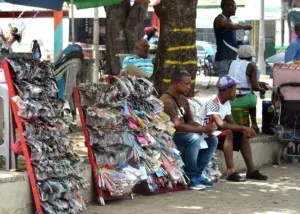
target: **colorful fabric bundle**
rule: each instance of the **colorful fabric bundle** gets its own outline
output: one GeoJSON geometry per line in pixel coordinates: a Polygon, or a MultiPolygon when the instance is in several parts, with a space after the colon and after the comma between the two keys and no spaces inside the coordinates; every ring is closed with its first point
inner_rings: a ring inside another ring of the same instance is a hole
{"type": "Polygon", "coordinates": [[[141,173],[136,169],[129,166],[124,167],[126,168],[115,170],[103,169],[99,171],[99,186],[103,189],[109,191],[112,196],[120,196],[131,193],[133,187],[139,182],[141,177],[141,173]]]}

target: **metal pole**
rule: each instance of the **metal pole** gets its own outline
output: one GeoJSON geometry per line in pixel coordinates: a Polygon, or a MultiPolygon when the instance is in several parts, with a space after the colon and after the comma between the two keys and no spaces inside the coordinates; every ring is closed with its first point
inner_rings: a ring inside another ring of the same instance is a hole
{"type": "Polygon", "coordinates": [[[99,76],[99,19],[98,8],[94,8],[94,17],[93,34],[93,43],[94,55],[94,67],[93,71],[92,80],[94,82],[98,82],[99,76]]]}
{"type": "Polygon", "coordinates": [[[75,34],[74,19],[74,0],[71,0],[71,35],[72,43],[74,46],[75,42],[75,34]]]}
{"type": "Polygon", "coordinates": [[[287,14],[287,2],[284,0],[282,0],[281,5],[281,9],[282,13],[281,14],[281,34],[282,32],[281,37],[281,46],[283,47],[285,43],[285,26],[287,14]]]}
{"type": "Polygon", "coordinates": [[[262,74],[266,74],[265,65],[264,55],[265,49],[265,30],[264,13],[264,0],[261,0],[261,11],[260,18],[259,35],[259,47],[258,60],[258,64],[259,70],[260,70],[262,74]]]}
{"type": "Polygon", "coordinates": [[[281,19],[281,30],[282,28],[281,33],[281,46],[283,47],[284,46],[285,38],[285,20],[283,16],[281,19]]]}

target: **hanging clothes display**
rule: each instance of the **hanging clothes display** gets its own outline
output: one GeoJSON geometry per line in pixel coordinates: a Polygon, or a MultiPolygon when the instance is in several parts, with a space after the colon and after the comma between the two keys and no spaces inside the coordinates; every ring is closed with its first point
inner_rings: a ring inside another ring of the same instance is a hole
{"type": "Polygon", "coordinates": [[[81,161],[79,157],[71,150],[69,140],[67,136],[69,129],[68,125],[60,117],[64,103],[57,98],[58,91],[54,76],[54,70],[51,64],[34,60],[30,60],[18,57],[12,57],[7,59],[10,66],[10,72],[17,95],[11,98],[18,106],[18,115],[21,119],[25,132],[20,134],[25,135],[26,143],[30,152],[30,161],[36,180],[36,187],[38,191],[41,205],[43,209],[44,213],[55,214],[74,214],[81,213],[85,209],[85,204],[79,191],[88,188],[88,183],[80,176],[78,167],[81,161]]]}
{"type": "Polygon", "coordinates": [[[106,191],[112,196],[120,197],[131,193],[133,187],[138,183],[146,183],[150,192],[155,193],[166,187],[169,191],[178,190],[178,186],[182,189],[186,188],[187,182],[183,169],[183,162],[179,153],[172,139],[172,135],[175,131],[170,119],[167,115],[163,113],[163,104],[159,99],[152,95],[155,91],[152,83],[145,79],[140,79],[133,77],[125,77],[121,78],[109,76],[107,82],[97,83],[85,83],[78,86],[78,89],[74,89],[75,100],[80,112],[84,110],[81,119],[84,133],[89,133],[86,137],[87,147],[92,151],[92,155],[90,159],[92,166],[94,161],[97,168],[97,180],[98,186],[95,188],[100,188],[100,201],[104,206],[104,199],[101,192],[106,191]]]}

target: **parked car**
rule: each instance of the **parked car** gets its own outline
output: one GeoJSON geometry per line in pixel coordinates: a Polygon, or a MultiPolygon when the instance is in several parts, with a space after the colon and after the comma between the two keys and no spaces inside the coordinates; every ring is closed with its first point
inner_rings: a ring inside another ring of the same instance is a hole
{"type": "Polygon", "coordinates": [[[271,76],[269,77],[271,78],[273,77],[272,68],[274,63],[280,62],[284,62],[285,60],[285,52],[281,52],[283,53],[279,53],[274,55],[270,57],[265,60],[266,68],[266,74],[271,76]]]}
{"type": "Polygon", "coordinates": [[[200,74],[203,70],[204,75],[207,76],[217,76],[216,72],[215,61],[216,47],[215,45],[208,42],[202,41],[196,41],[197,50],[198,66],[198,74],[200,74]]]}

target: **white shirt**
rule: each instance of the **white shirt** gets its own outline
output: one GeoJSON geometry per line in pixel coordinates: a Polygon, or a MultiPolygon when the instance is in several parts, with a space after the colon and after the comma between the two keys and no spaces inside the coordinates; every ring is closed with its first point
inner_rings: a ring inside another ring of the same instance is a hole
{"type": "MultiPolygon", "coordinates": [[[[231,106],[229,101],[228,101],[223,104],[221,103],[218,97],[215,97],[215,98],[211,100],[206,103],[206,117],[205,122],[207,125],[209,118],[210,120],[211,116],[216,114],[220,115],[221,119],[224,120],[226,116],[231,115],[231,106]]],[[[217,128],[216,124],[213,125],[217,128]]]]}
{"type": "Polygon", "coordinates": [[[244,90],[239,93],[242,94],[247,94],[251,93],[251,86],[250,81],[247,75],[247,68],[250,62],[246,60],[237,59],[237,60],[232,61],[231,65],[230,66],[228,75],[237,81],[237,89],[241,88],[246,89],[250,89],[248,90],[244,90]]]}

